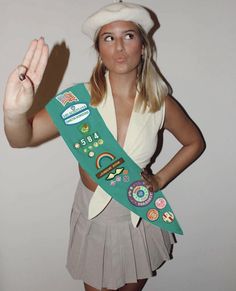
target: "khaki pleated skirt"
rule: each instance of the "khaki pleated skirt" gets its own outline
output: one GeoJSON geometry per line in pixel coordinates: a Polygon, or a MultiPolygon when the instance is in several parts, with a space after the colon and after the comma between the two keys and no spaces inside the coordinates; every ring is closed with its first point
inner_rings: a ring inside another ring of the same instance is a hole
{"type": "Polygon", "coordinates": [[[175,242],[175,238],[172,234],[162,230],[143,220],[139,223],[138,227],[134,228],[131,221],[130,211],[114,200],[113,198],[105,209],[96,217],[92,220],[88,220],[88,206],[93,192],[86,188],[80,180],[77,188],[71,213],[70,226],[70,237],[68,249],[67,265],[66,266],[69,272],[74,279],[79,279],[98,289],[104,288],[113,289],[117,289],[123,286],[127,283],[133,283],[140,279],[149,278],[155,275],[155,271],[166,261],[172,258],[172,247],[175,242]]]}

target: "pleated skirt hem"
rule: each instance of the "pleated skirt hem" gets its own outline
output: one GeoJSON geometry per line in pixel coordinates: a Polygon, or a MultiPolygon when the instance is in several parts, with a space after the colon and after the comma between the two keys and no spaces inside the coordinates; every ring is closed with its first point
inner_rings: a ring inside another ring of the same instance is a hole
{"type": "Polygon", "coordinates": [[[135,283],[139,279],[149,278],[155,275],[155,271],[166,261],[172,259],[172,249],[175,242],[175,237],[170,233],[164,231],[143,220],[142,219],[138,227],[134,228],[130,219],[126,216],[119,217],[113,222],[107,223],[100,221],[89,220],[77,209],[73,208],[71,215],[71,223],[70,236],[67,261],[66,267],[73,279],[83,281],[97,289],[106,288],[115,290],[123,286],[127,283],[135,283]]]}

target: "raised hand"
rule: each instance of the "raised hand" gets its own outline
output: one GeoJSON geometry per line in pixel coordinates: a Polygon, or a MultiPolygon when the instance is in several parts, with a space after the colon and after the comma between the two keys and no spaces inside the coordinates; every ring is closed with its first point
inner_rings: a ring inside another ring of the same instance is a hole
{"type": "Polygon", "coordinates": [[[35,93],[41,81],[47,64],[49,51],[48,46],[45,42],[43,37],[32,41],[24,58],[21,65],[18,66],[10,75],[6,86],[4,104],[4,110],[6,114],[12,117],[24,114],[31,108],[33,101],[35,93]]]}

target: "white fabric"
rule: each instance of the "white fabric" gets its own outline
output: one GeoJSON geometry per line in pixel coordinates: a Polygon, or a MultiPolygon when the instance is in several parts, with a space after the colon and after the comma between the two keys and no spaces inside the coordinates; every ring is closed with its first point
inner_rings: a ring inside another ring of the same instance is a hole
{"type": "MultiPolygon", "coordinates": [[[[163,123],[164,117],[164,106],[156,113],[143,112],[137,112],[133,109],[130,120],[124,145],[124,149],[129,156],[142,168],[143,168],[149,163],[151,158],[155,151],[157,143],[157,134],[163,123]]],[[[117,128],[115,110],[111,87],[109,80],[109,74],[106,75],[107,85],[107,96],[102,103],[97,108],[104,120],[108,128],[116,139],[117,137],[117,128]]],[[[88,218],[91,219],[98,215],[107,205],[112,198],[112,197],[105,192],[99,185],[90,201],[88,213],[88,218]]],[[[131,219],[134,226],[136,227],[139,221],[139,217],[135,213],[131,212],[131,219]]]]}
{"type": "Polygon", "coordinates": [[[143,7],[137,4],[129,3],[116,3],[110,4],[102,8],[86,19],[82,26],[82,31],[93,40],[98,30],[99,29],[106,24],[116,21],[122,20],[127,21],[132,21],[142,26],[144,30],[148,33],[152,27],[154,23],[150,16],[149,12],[143,7]]]}

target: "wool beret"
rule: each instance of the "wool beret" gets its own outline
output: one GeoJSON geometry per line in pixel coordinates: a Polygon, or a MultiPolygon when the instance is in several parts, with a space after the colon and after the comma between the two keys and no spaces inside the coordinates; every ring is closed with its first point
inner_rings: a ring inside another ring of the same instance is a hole
{"type": "Polygon", "coordinates": [[[103,7],[99,10],[86,19],[82,26],[82,32],[94,41],[94,39],[97,31],[103,26],[109,23],[122,20],[127,21],[131,21],[141,25],[144,30],[148,33],[154,24],[152,20],[148,11],[143,7],[137,4],[125,2],[121,2],[117,3],[113,3],[103,7]]]}

